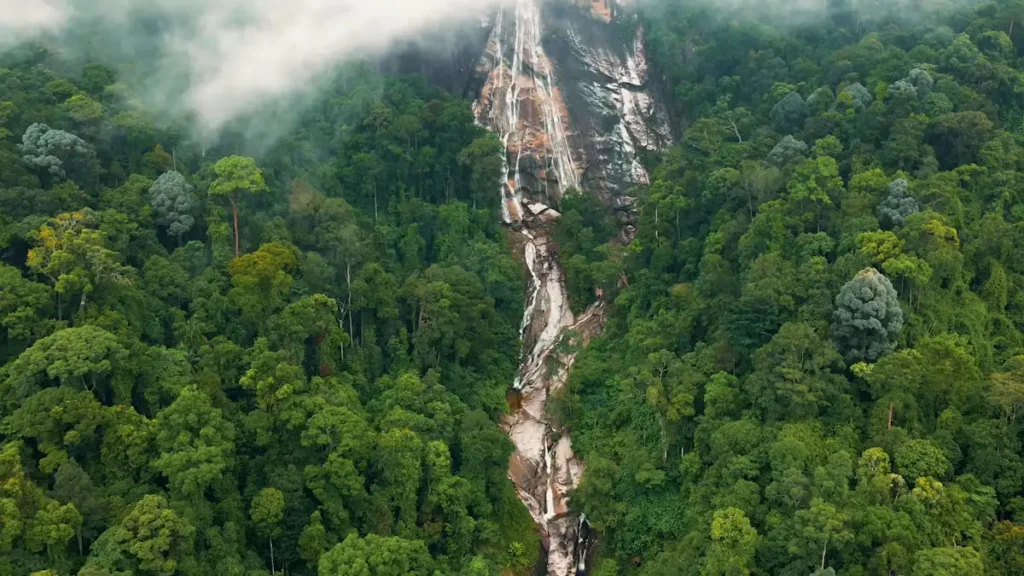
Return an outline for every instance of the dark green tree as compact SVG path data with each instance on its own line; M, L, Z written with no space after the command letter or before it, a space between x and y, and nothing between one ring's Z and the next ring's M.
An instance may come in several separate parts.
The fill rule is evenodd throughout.
M150 203L156 215L157 223L167 228L168 235L178 239L180 245L181 237L191 229L195 221L192 215L197 199L193 193L194 189L181 174L175 171L170 171L161 175L154 183L149 192Z
M903 314L891 281L872 267L858 273L856 277L844 285L835 301L833 335L838 347L844 354L848 362L873 362L886 353L895 349L899 335L903 327Z

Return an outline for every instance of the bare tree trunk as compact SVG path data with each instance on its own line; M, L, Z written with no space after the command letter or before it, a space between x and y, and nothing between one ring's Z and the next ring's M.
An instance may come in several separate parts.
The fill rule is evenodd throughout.
M272 574L276 574L274 555L273 543L272 538L268 538L269 542L271 560Z
M666 426L664 422L662 422L661 427L663 459L663 466L667 464L668 444L668 438L667 433Z
M343 339L340 344L341 360L344 364L345 359L344 358L344 344ZM344 331L344 317L338 319L339 321L339 329Z
M734 120L730 117L729 121L732 129L734 133L737 138L739 143L743 144L743 140L738 130L738 128Z
M827 551L827 539L823 548L821 560L821 570L824 571Z
M354 339L354 334L352 316L352 300L351 279L350 272L351 266L350 262L346 262L346 282L348 290L348 300L346 305L349 322L349 336Z
M240 254L240 249L238 221L237 199L234 194L230 198L232 207L234 232L234 253L236 258L238 258Z

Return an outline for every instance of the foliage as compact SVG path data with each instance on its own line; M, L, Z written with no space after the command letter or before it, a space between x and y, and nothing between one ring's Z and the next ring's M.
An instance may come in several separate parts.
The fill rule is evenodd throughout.
M1008 187L1021 184L1024 32L1018 2L924 4L827 2L816 11L759 3L682 3L648 2L640 9L652 72L669 83L670 106L683 129L681 143L661 155L636 203L637 238L624 250L613 241L590 251L585 270L612 267L623 281L611 287L605 333L580 352L556 409L587 469L571 503L600 534L594 572L634 575L771 574L1013 574L1020 567L1021 432L1021 308L1014 294L1024 280L1024 263L1016 256L1024 201ZM723 118L745 111L742 138L717 137ZM671 396L670 381L686 409L667 419ZM572 287L576 255L562 261Z
M195 208L197 200L193 193L194 189L179 172L169 171L157 178L150 190L150 203L155 213L157 223L166 227L170 236L179 238L191 229L195 221L191 213Z
M518 360L523 278L497 222L494 183L501 168L500 141L474 124L470 105L412 79L385 78L365 70L349 71L276 142L256 153L229 127L216 144L192 137L186 127L152 114L127 97L132 79L94 63L81 67L42 49L6 53L0 69L0 453L0 574L180 574L189 576L342 573L490 574L532 566L539 547L531 519L505 474L511 444L497 425ZM507 554L513 540L521 554Z
M0 574L179 574L187 576L289 574L527 574L541 553L535 527L507 477L511 444L499 425L519 359L523 272L497 219L501 142L475 124L470 104L414 80L384 77L357 63L322 81L322 91L273 144L253 146L244 123L227 127L216 142L194 137L186 123L152 113L130 97L131 75L34 46L4 53L0 76ZM645 36L651 78L663 81L680 144L646 158L651 182L630 191L635 240L624 245L619 222L594 193L568 193L552 232L575 311L602 295L606 317L550 406L586 469L570 503L598 533L592 572L603 575L1010 575L1024 572L1024 331L1023 199L1024 141L1024 14L1019 1L891 3L829 1L807 19L744 2L742 14L718 3L654 1L633 8Z
M873 362L881 356L895 348L899 334L903 327L903 313L898 301L896 292L887 278L872 267L861 271L849 282L843 286L835 301L834 335L838 345L850 363L862 361Z

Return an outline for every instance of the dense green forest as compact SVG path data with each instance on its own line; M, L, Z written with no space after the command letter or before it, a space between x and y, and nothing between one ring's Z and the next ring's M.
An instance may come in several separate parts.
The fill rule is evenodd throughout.
M505 476L511 444L496 424L518 363L523 276L494 214L500 157L496 138L474 125L470 105L411 80L387 79L359 69L344 75L272 148L244 157L246 133L229 131L218 146L208 148L133 102L130 82L101 64L73 65L37 46L7 54L0 70L0 567L0 574L201 575L317 574L403 573L484 575L531 566L539 554L531 520Z
M469 104L410 78L385 78L359 66L341 72L272 144L255 146L245 123L229 126L214 145L193 135L188 118L169 118L138 103L130 70L64 60L59 53L33 44L0 55L0 576L217 575L530 575L541 548L531 519L506 476L511 444L497 425L519 360L524 283L522 266L497 215L501 143L474 123ZM652 184L637 191L638 235L628 246L615 241L619 225L592 195L568 196L553 234L576 310L584 309L598 287L610 303L605 333L580 352L566 388L549 406L587 465L572 504L598 532L593 575L968 576L1024 574L1024 12L1021 0L950 4L941 9L888 11L833 0L826 19L732 14L690 3L651 1L642 11L652 67L664 82L680 142L649 162Z
M580 355L557 411L588 467L573 502L600 533L598 575L848 575L973 576L1024 573L1024 417L1024 264L1024 3L1003 1L929 12L853 12L834 2L828 20L794 24L768 14L750 18L672 4L645 14L652 64L665 79L681 134L679 145L660 158L649 189L639 190L639 237L627 248L605 243L609 224L585 197L568 204L558 234L573 295L585 294L597 285L614 298L605 334Z

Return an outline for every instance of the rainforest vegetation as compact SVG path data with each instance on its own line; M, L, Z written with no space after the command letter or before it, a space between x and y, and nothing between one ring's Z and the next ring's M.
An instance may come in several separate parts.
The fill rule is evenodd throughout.
M831 3L827 21L792 22L799 10L745 16L669 3L649 9L644 22L652 65L665 82L681 138L658 162L649 188L638 190L638 238L626 247L604 243L608 224L584 197L566 209L558 234L573 296L600 288L613 300L605 333L581 353L556 411L588 467L573 502L600 534L596 575L845 575L972 576L1024 573L1024 259L1024 3L1001 1L929 11L896 12Z
M413 81L382 78L362 70L343 77L273 148L242 157L244 134L227 132L220 145L207 147L133 103L115 72L97 63L73 69L45 49L31 47L7 54L0 73L0 561L0 575L194 575L331 574L486 574L531 566L539 554L531 520L505 476L511 444L496 424L518 364L518 327L522 314L522 274L495 215L500 158L496 138L476 126L468 104Z
M528 575L540 556L534 525L506 475L512 445L498 426L519 361L524 284L522 264L497 215L502 144L474 122L469 103L409 78L388 78L358 66L340 73L272 144L255 146L244 125L231 125L212 141L132 97L139 77L110 63L72 61L46 46L26 44L0 57L0 576ZM895 11L834 0L824 21L651 0L641 11L652 69L661 80L679 136L677 145L650 159L651 184L637 190L637 237L624 245L606 207L587 193L566 197L554 233L575 309L584 309L599 288L608 304L605 332L580 351L566 389L549 406L587 465L571 504L598 533L593 575L970 576L1024 574L1024 3L1013 0Z

